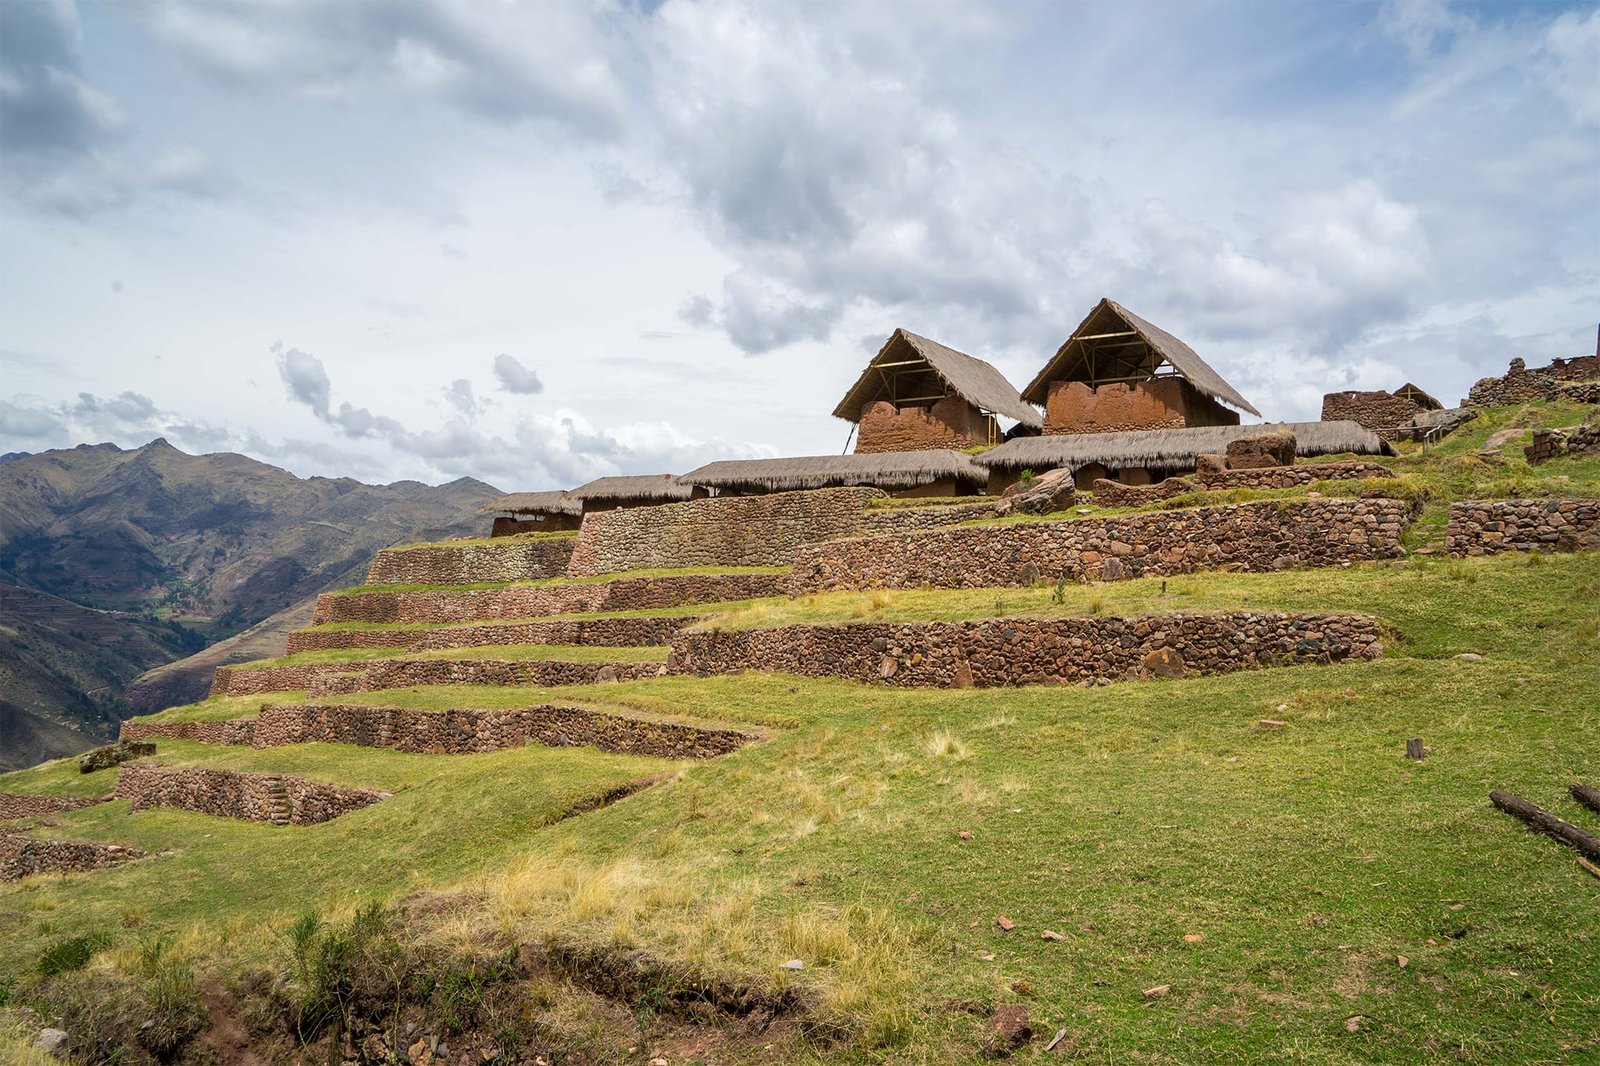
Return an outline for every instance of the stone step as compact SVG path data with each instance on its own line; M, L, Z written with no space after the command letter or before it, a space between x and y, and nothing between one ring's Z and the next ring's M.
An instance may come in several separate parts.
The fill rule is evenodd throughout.
M404 648L415 651L521 644L624 647L667 644L677 631L702 621L706 615L673 615L539 619L434 627L348 629L314 626L292 632L287 639L286 654L315 650Z
M312 625L341 622L449 624L459 622L518 621L562 615L667 608L697 604L713 604L781 595L787 574L781 572L734 572L623 578L608 581L531 585L510 585L488 588L446 588L419 590L360 590L319 595Z
M453 585L487 582L507 582L546 579L564 576L576 539L575 533L570 536L531 535L414 546L401 545L379 551L369 569L367 583L371 585L397 584Z

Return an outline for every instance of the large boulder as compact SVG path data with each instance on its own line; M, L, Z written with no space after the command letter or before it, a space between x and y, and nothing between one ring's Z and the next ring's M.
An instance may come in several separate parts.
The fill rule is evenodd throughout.
M157 752L154 742L123 740L115 743L96 748L82 755L79 761L80 772L85 774L114 767L131 759L152 756Z
M1008 488L998 510L1002 513L1046 514L1066 509L1074 503L1074 478L1071 469L1061 467L1044 473L1025 482L1020 481Z
M1273 430L1228 442L1226 450L1228 468L1233 469L1254 469L1294 465L1297 444L1295 435L1287 429Z

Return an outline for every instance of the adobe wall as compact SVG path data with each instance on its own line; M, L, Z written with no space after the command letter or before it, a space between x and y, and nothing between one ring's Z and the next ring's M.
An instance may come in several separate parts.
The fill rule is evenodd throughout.
M430 754L463 754L517 748L532 742L551 747L591 747L606 751L663 758L712 758L732 751L757 737L737 731L629 718L579 707L549 704L505 710L456 709L443 712L352 704L272 704L262 708L252 743L256 748L318 741L395 749L404 752Z
M880 453L945 448L960 450L975 444L986 444L999 439L998 425L973 405L958 397L949 396L927 407L911 406L899 408L887 401L875 401L864 405L860 411L856 453Z
M307 687L308 695L316 697L393 688L442 685L478 685L555 687L641 679L659 676L667 671L662 662L574 662L557 660L421 659L388 659L366 664L364 669L346 673L327 673Z
M1324 394L1320 419L1325 422L1346 420L1356 422L1370 430L1391 429L1404 425L1425 409L1409 399L1382 390L1366 392L1347 391Z
M575 538L508 538L498 543L387 548L379 551L370 566L366 581L367 585L408 584L453 585L546 579L563 575L572 552Z
M1207 674L1274 666L1376 658L1382 651L1380 625L1366 616L1243 612L1228 614L1174 614L1129 618L991 619L957 622L800 625L758 630L685 633L673 641L674 672L702 675L757 670L912 687L997 687Z
M1051 383L1047 397L1043 432L1047 435L1094 433L1193 426L1239 425L1238 414L1199 392L1183 378L1163 377L1135 383L1112 383L1094 387L1079 381L1059 380Z
M77 841L42 839L19 833L0 833L0 881L15 881L25 877L43 873L73 873L112 867L144 857L144 851L120 845Z
M867 500L883 496L880 490L865 488L838 488L742 497L722 497L586 515L568 567L568 576L587 576L641 569L736 566L788 566L799 546L857 532Z
M103 801L104 797L73 796L65 795L54 796L0 793L0 821L7 820L39 817L57 814L93 805Z
M1395 499L1327 499L1276 501L1054 522L1027 522L1004 526L959 527L918 534L898 534L838 541L801 549L789 583L790 595L835 589L1022 586L1041 580L1087 580L1171 574L1218 568L1253 571L1334 565L1401 555L1400 534L1412 515L1412 505Z
M399 592L366 592L322 594L317 601L312 625L332 622L415 623L444 623L502 619L517 620L553 615L662 608L691 604L716 603L781 595L785 575L774 573L738 573L734 574L687 574L575 584L541 585L485 589L448 589Z
M1511 551L1536 551L1543 552L1600 550L1600 499L1528 499L1460 502L1450 505L1446 534L1446 550L1453 556L1474 556Z
M192 768L171 768L153 764L129 763L120 768L115 798L131 800L133 812L165 806L214 816L281 824L284 817L293 825L315 825L388 798L392 794L369 789L338 786L292 776Z
M348 630L313 627L292 632L287 639L286 655L308 650L405 648L416 651L520 643L598 646L642 646L666 644L675 631L700 620L700 615L677 615L557 619L425 629Z
M1488 377L1479 380L1470 388L1465 406L1498 406L1518 404L1537 399L1557 399L1565 394L1564 386L1570 383L1591 382L1600 379L1600 355L1579 357L1567 360L1556 359L1546 367L1528 368L1522 358L1513 359L1506 374L1498 378Z

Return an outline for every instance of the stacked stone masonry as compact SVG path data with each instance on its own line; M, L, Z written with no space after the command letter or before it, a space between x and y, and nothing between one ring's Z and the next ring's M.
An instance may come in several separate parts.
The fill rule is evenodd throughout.
M1533 434L1532 443L1524 449L1524 456L1531 465L1538 465L1560 457L1582 457L1600 454L1600 425L1583 425L1566 430L1550 429L1536 430Z
M690 574L570 584L529 585L482 589L445 589L398 592L362 592L322 594L317 602L312 624L343 622L443 624L495 620L525 620L544 616L663 608L751 599L781 595L785 575L777 573L734 573L730 574Z
M868 510L863 516L859 530L854 535L870 536L887 533L921 531L958 524L971 520L995 517L1000 513L998 500L980 503L960 504L932 507L899 507Z
M647 646L667 644L674 633L701 620L699 615L549 619L477 625L460 625L428 629L335 629L314 627L290 633L285 653L315 650L401 648L416 651L525 643L594 646Z
M328 678L362 669L367 663L310 663L275 666L238 665L220 667L215 671L209 695L213 698L241 696L269 692L282 692L312 689Z
M1198 490L1199 486L1191 479L1183 477L1171 477L1153 485L1126 485L1120 482L1102 478L1093 481L1091 487L1092 502L1099 506L1112 508L1139 507Z
M1549 366L1529 369L1521 358L1513 359L1506 374L1497 378L1482 378L1471 387L1466 403L1471 406L1502 406L1519 404L1538 399L1559 399L1564 397L1585 400L1594 387L1571 389L1573 383L1589 383L1600 381L1600 355L1553 361Z
M1296 487L1326 480L1345 480L1395 477L1393 470L1381 464L1359 461L1206 472L1189 477L1169 478L1152 486L1130 486L1105 479L1096 480L1092 487L1093 501L1100 506L1111 507L1142 506L1194 491L1239 488L1263 489Z
M359 671L327 673L306 688L310 696L317 697L404 687L481 685L556 687L644 679L663 675L667 669L661 662L573 662L557 660L415 659L389 659L366 664Z
M120 769L115 797L131 801L133 811L165 807L242 820L298 825L319 824L388 798L390 793L369 789L338 786L287 775L236 772L196 768L170 768L154 764L130 763Z
M1346 391L1327 394L1323 397L1321 421L1354 421L1368 429L1376 431L1404 426L1426 409L1410 399L1384 391Z
M113 867L144 857L143 851L121 845L37 838L21 833L0 833L0 881L13 881L36 874L85 872Z
M840 488L742 497L720 497L586 515L568 567L568 576L585 576L657 568L752 566L788 566L799 546L859 532L866 501L884 495L879 489Z
M121 723L119 737L125 740L143 740L161 738L178 739L214 744L250 744L254 733L255 718L202 721L149 721L131 720Z
M576 540L571 537L508 537L489 544L479 543L390 548L379 551L370 566L366 582L370 585L403 584L450 585L535 580L563 576Z
M1257 503L1056 522L1029 522L1006 526L978 526L839 541L801 550L789 583L791 595L836 589L1023 586L1042 580L1104 580L1215 569L1252 571L1329 566L1401 555L1400 535L1413 513L1411 505L1400 500L1328 498Z
M1446 534L1446 550L1453 556L1474 556L1512 551L1534 551L1543 552L1600 550L1600 499L1532 499L1460 502L1450 505Z
M105 797L32 795L8 793L0 793L0 821L18 819L42 817L74 810L103 802Z
M757 670L912 687L994 687L1208 674L1272 666L1376 658L1382 651L1380 626L1365 615L1242 613L1224 614L1175 614L1130 618L992 619L962 622L868 623L792 626L744 631L712 631L681 634L673 646L674 671L702 675Z

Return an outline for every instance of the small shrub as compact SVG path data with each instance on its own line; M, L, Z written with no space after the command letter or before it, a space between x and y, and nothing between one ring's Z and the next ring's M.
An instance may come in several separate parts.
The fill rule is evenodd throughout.
M1064 575L1059 577L1054 584L1053 590L1051 596L1052 603L1058 605L1064 605L1066 598L1065 594L1067 586L1067 579Z
M1087 602L1087 610L1092 615L1097 615L1103 612L1105 605L1105 596L1101 593L1094 593Z
M58 974L82 969L94 954L110 945L112 938L108 932L98 931L92 933L56 941L45 949L36 966L36 971L43 976L53 976Z
M1020 473L1018 483L1023 491L1030 489L1036 479L1036 473L1030 468L1024 468Z
M952 732L939 728L929 734L924 746L928 755L935 758L949 758L960 760L968 757L969 752L965 744Z

